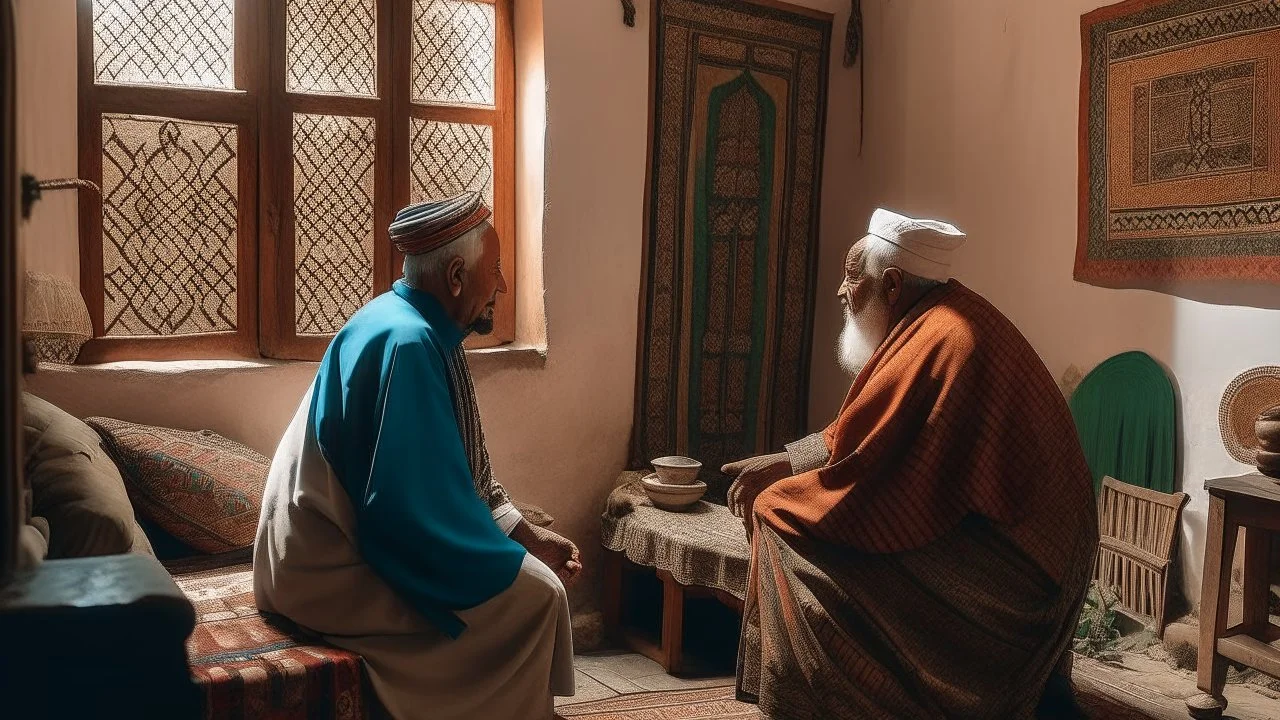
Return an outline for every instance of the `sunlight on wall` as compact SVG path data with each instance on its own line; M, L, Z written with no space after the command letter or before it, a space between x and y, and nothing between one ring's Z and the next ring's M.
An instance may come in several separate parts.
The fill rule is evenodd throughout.
M516 3L514 25L516 56L516 213L517 243L516 260L517 315L516 342L545 350L547 343L543 266L543 222L545 191L546 109L546 78L544 58L543 0L522 0Z

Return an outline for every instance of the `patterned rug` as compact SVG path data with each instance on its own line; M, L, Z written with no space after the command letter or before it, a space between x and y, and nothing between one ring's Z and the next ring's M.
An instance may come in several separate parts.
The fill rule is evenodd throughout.
M206 695L205 717L286 720L360 720L378 709L364 675L362 659L353 653L302 640L264 622L256 607L252 587L252 570L249 563L206 570L199 559L170 565L176 583L195 607L198 621L187 647L193 676Z
M676 453L693 456L714 472L725 461L776 449L802 435L806 414L827 81L832 16L779 4L758 4L733 0L655 0L650 164L646 212L637 397L632 468L645 467L651 458Z
M763 717L755 705L736 701L734 686L693 690L648 692L623 695L604 700L562 706L556 710L560 720L755 720ZM1153 720L1151 716L1135 709L1120 705L1108 698L1076 692L1081 713L1064 715L1061 720Z
M604 720L754 720L762 717L755 706L737 701L734 686L691 690L650 692L624 695L604 700L563 706L557 709L558 719Z
M1080 204L1081 208L1075 279L1093 284L1116 287L1152 287L1176 279L1237 279L1280 283L1280 99L1275 79L1280 70L1280 3L1275 0L1132 0L1096 10L1081 19L1087 60L1082 71Z

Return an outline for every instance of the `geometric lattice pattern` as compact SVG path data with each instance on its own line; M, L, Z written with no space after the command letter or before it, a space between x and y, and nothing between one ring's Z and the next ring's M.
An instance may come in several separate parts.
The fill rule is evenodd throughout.
M376 66L377 32L375 0L289 0L286 37L287 90L293 92L373 96L376 92Z
M93 19L95 79L100 82L176 85L233 88L234 0L93 0Z
M678 454L697 456L710 469L724 461L768 451L804 435L807 411L810 340L818 234L816 210L819 199L831 21L788 11L781 3L669 0L652 3L654 78L650 93L646 236L642 260L645 278L640 295L641 323L632 449L628 467L641 468L653 457ZM713 499L728 486L722 473L704 471Z
M486 205L493 208L493 134L490 126L421 120L411 117L411 179L410 202L415 203L430 199L449 197L468 191L480 191Z
M238 131L233 125L120 115L102 115L104 325L107 336L166 336L228 331L237 329Z
M412 74L412 101L440 104L494 105L494 73L496 50L496 22L494 4L465 0L414 0Z
M744 436L744 431L755 428L755 397L748 397L752 388L759 388L759 363L753 363L753 333L758 318L752 317L759 284L757 254L767 251L767 244L758 242L763 210L767 212L770 198L761 196L772 189L762 182L762 144L772 141L772 122L763 130L761 101L752 93L750 83L739 80L739 87L721 101L709 170L711 175L706 200L708 227L706 315L695 319L694 338L702 329L700 347L696 348L698 387L691 388L691 415L698 418L693 437L698 439L701 457L734 457L751 453L756 438Z
M326 335L336 333L353 313L371 298L373 284L375 163L376 131L374 118L298 114L294 116L295 326L297 335Z

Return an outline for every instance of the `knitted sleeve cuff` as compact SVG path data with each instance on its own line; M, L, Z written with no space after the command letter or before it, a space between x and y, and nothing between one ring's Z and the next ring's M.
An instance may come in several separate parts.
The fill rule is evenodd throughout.
M793 474L799 474L824 467L831 456L822 433L814 433L785 446L792 468Z

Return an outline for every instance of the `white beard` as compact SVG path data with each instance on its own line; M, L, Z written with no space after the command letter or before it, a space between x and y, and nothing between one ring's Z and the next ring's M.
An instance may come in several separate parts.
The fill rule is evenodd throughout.
M854 315L847 306L844 308L845 322L837 344L837 356L840 366L853 377L857 376L888 335L889 327L889 310L882 303L873 301L859 313Z

